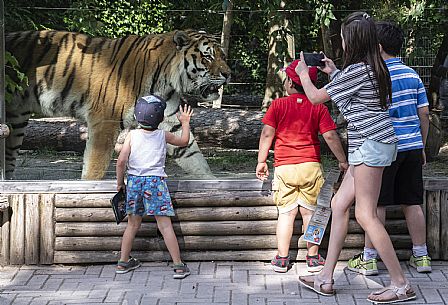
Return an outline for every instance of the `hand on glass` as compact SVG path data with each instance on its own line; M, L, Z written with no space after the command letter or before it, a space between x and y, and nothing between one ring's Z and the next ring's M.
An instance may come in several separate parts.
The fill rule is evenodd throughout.
M181 124L188 124L193 113L193 110L190 105L185 104L184 106L179 105L179 112L177 115L177 117Z

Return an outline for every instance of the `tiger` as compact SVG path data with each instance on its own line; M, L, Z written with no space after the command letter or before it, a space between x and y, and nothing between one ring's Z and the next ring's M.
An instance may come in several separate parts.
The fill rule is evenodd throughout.
M5 47L18 61L20 68L28 77L28 86L20 93L15 93L11 102L6 104L6 121L11 127L11 134L5 141L5 177L13 180L16 161L30 116L34 113L41 113L46 116L69 116L85 121L88 127L88 136L83 157L82 179L98 180L103 178L112 158L114 148L119 132L136 126L133 116L135 102L140 97L152 94L158 95L166 100L165 119L159 127L172 132L181 131L176 115L179 105L184 95L196 96L205 101L218 99L221 86L229 83L231 71L227 64L223 48L214 36L203 31L187 30L179 30L158 34L150 34L142 36L131 35L115 39L89 36L80 33L61 31L45 30L6 33L5 38ZM167 151L186 172L197 177L214 177L192 134L190 132L190 141L187 147L183 148L168 147Z

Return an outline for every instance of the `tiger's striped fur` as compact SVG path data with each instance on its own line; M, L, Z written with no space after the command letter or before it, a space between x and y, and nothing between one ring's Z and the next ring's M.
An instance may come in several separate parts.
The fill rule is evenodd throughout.
M188 30L143 36L129 36L117 39L93 38L77 33L58 31L33 31L9 33L5 36L6 49L18 59L21 70L25 72L29 79L29 85L22 94L15 96L13 101L6 106L7 122L12 126L12 134L6 140L6 175L9 179L13 178L15 163L30 116L33 112L41 112L47 116L71 116L87 122L89 134L84 155L82 179L102 179L109 164L119 129L128 128L133 124L133 108L138 97L150 94L157 94L167 100L167 107L161 128L173 131L180 130L180 125L176 117L180 99L183 94L199 95L203 100L212 100L218 98L218 88L229 81L230 70L225 61L223 50L217 41L212 36L202 32ZM187 172L197 175L210 176L211 172L192 135L188 147L182 149L170 147L168 151Z

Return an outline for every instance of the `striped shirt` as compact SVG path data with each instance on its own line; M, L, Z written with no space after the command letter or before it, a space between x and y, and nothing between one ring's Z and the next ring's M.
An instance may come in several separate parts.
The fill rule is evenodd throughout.
M363 63L359 63L351 65L336 73L331 82L324 87L331 98L334 101L348 123L347 128L349 148L347 152L351 153L361 146L366 139L388 144L398 142L395 134L389 114L387 110L382 110L378 94L378 85L371 70L370 66Z
M389 109L389 113L397 136L399 140L398 145L398 151L404 151L418 149L422 149L423 145L418 109L429 105L424 85L417 73L411 68L402 63L398 58L392 58L385 61L390 73L392 84L392 104Z

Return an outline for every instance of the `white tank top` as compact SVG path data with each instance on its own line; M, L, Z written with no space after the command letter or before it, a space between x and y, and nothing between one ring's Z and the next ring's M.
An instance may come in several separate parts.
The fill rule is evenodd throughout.
M143 176L154 176L167 177L167 176L164 170L165 166L166 152L166 146L165 131L158 129L154 131L148 132L141 129L131 130L131 138L130 142L131 148L131 152L128 161L128 169L127 173L130 175Z

